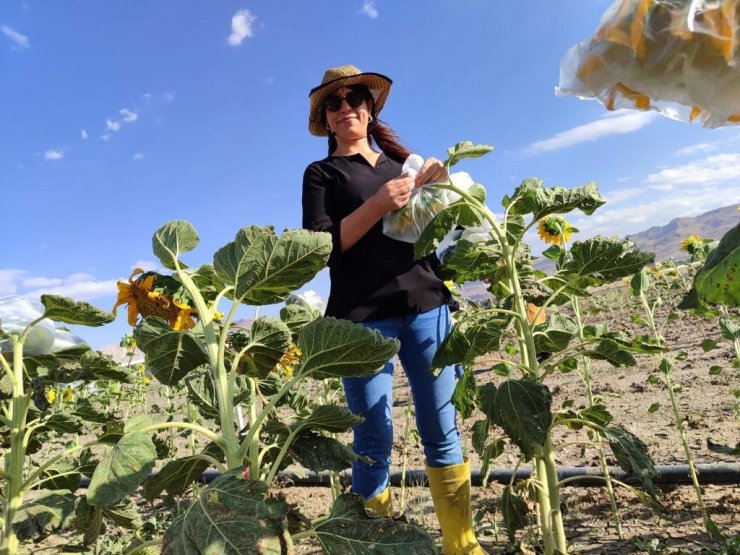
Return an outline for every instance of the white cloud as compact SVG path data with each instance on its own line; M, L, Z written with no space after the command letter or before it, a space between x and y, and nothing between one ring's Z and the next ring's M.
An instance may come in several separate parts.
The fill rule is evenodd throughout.
M144 153L138 152L133 155L133 160L139 160L143 159L144 155L142 154Z
M112 136L110 133L106 133L101 135L101 139L107 142L108 141L109 141Z
M82 129L80 135L81 133L81 138L86 140L88 138L88 134L86 130L84 129Z
M39 288L57 286L62 284L64 281L58 278L52 278L36 277L27 279L21 282L21 286L29 288Z
M583 142L592 141L616 134L623 134L636 131L648 125L658 117L657 112L638 112L631 111L624 113L619 113L602 118L596 121L561 132L547 139L533 143L526 148L527 153L535 154L546 151L557 150L570 147Z
M130 267L132 271L137 268L141 268L144 272L153 271L163 271L162 267L158 263L154 261L148 260L138 260Z
M676 151L675 156L690 156L694 154L703 152L707 152L718 149L717 143L701 143L695 145L689 146Z
M17 291L17 282L20 277L26 274L25 270L11 269L0 269L0 296L14 295Z
M106 129L111 131L116 132L120 129L120 122L109 120L111 119L106 119Z
M704 158L691 163L673 167L662 168L659 172L648 175L644 182L655 189L669 190L678 186L686 188L691 186L724 183L730 181L740 180L740 153L723 153Z
M174 100L175 96L175 94L171 92L166 92L162 95L165 101L165 102L170 103Z
M54 161L63 159L65 154L63 149L47 149L44 154L44 159L48 161Z
M646 191L644 189L634 188L625 188L603 193L603 195L606 201L610 206L619 203L621 203L631 198L639 196Z
M139 116L138 115L138 114L129 110L124 108L119 111L123 116L123 121L126 122L133 122L137 120Z
M379 13L375 6L373 1L365 1L359 13L363 13L369 17L373 19L378 18Z
M6 35L14 44L13 49L25 48L30 48L30 43L28 37L6 26L2 26L0 29L4 35Z
M231 25L232 31L227 40L229 45L234 46L240 45L245 39L253 36L252 25L257 18L247 9L242 9L235 13L232 17Z
M0 269L0 296L14 294L37 300L41 294L53 294L65 296L80 300L88 300L115 295L117 290L116 286L117 280L100 280L88 273L75 273L63 278L35 276L30 276L27 271L15 269Z

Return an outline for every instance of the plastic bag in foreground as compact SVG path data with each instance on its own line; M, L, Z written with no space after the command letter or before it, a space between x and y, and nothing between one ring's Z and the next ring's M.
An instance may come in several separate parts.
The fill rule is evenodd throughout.
M435 216L447 206L459 199L459 195L431 184L426 184L413 190L409 201L406 206L398 210L386 213L383 219L383 233L391 238L411 243L416 242L422 232ZM414 178L423 165L423 157L412 153L403 165L402 171L410 177ZM453 185L467 191L474 182L467 172L457 172L450 175Z
M591 39L573 46L562 60L557 94L600 99L608 109L629 108L641 110L656 110L673 119L701 122L706 128L740 123L740 0L616 0L605 13L597 31Z

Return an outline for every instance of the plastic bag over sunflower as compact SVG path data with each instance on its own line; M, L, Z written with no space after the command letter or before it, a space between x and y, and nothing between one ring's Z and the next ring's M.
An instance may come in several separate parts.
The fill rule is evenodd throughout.
M439 212L460 198L458 194L430 183L414 189L406 206L398 210L386 213L383 219L383 233L391 238L406 242L413 243L418 239L424 229ZM414 179L422 167L424 159L416 154L411 154L403 164L402 172ZM467 172L457 172L450 175L451 182L457 187L466 191L475 183Z
M616 0L604 14L598 29L591 39L574 45L562 60L557 94L600 99L608 109L629 108L641 110L656 110L673 119L701 122L706 128L740 123L740 0Z

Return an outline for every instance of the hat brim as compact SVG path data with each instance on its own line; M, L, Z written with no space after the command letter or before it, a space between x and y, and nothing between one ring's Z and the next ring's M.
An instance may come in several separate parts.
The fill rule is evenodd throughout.
M367 72L338 78L327 82L311 90L309 94L310 101L309 130L312 135L319 136L327 136L328 132L322 121L322 113L324 101L327 96L338 89L347 86L360 84L365 85L373 96L375 107L375 115L379 114L388 96L393 81L386 76L378 73Z

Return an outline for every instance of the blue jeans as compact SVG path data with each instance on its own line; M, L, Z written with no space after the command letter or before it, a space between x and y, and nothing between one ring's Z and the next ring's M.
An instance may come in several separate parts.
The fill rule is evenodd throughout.
M456 411L450 400L456 384L456 370L454 366L445 367L436 377L429 371L433 355L452 327L448 305L444 305L423 313L360 323L368 328L378 330L383 336L399 339L401 343L399 358L409 381L416 409L416 421L428 466L439 467L460 464L463 460L456 423ZM380 372L369 377L345 378L343 382L349 410L366 418L364 422L354 427L354 451L372 460L372 465L362 461L354 462L352 473L352 490L369 500L380 493L388 486L393 438L392 407L392 391L394 363L392 358Z

